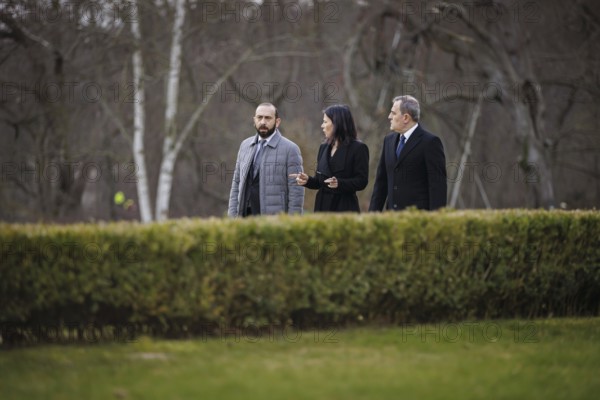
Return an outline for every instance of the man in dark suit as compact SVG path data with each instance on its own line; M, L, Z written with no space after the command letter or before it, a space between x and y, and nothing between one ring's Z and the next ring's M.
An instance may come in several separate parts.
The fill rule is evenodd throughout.
M420 108L418 101L413 96L400 96L393 99L393 105L389 115L390 127L393 132L385 137L380 161L378 165L369 211L382 211L385 204L387 210L401 210L414 205L419 209L433 210L446 206L447 198L447 187L444 149L441 140L436 136L419 126Z

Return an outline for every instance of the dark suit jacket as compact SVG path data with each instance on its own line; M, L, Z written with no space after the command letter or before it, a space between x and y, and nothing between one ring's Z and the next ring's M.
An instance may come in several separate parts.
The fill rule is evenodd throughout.
M314 212L327 211L335 212L350 211L360 212L360 209L356 192L364 189L368 182L369 154L368 147L360 141L353 141L347 144L340 145L333 157L329 158L330 147L326 142L320 146L317 159L317 169L316 176L309 178L305 187L312 189L318 189ZM336 177L338 181L338 188L332 189L323 181L331 177Z
M387 210L401 210L410 206L415 206L419 209L432 210L446 206L447 199L447 188L445 158L442 142L438 137L425 130L419 125L407 141L398 159L395 152L401 134L394 132L385 137L380 161L378 165L369 211L382 211L387 199Z

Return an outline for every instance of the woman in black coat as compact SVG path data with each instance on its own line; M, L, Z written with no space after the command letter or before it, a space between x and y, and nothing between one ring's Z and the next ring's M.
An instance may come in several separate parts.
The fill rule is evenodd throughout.
M289 175L296 178L297 183L311 189L318 190L315 203L315 212L338 212L349 211L360 212L360 209L356 192L364 189L368 182L369 154L368 147L357 139L357 134L354 122L349 108L344 105L332 105L324 110L322 128L326 139L319 149L317 160L317 168L315 177L302 173Z

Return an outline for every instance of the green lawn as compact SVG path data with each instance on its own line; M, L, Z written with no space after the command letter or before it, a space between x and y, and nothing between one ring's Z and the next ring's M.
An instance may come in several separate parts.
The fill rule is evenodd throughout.
M142 337L130 343L112 343L93 345L46 345L0 352L0 399L261 399L270 398L293 399L520 399L596 399L600 390L600 318L488 322L376 328L361 328L296 332L277 328L274 334L255 337L247 335L186 340L158 340Z

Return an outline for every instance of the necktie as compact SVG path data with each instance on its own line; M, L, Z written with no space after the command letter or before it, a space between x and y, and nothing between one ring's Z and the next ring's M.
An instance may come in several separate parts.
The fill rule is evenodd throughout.
M256 151L255 156L253 163L253 177L256 178L260 168L260 164L262 156L264 144L265 144L267 140L261 139L258 144L258 147Z
M405 136L401 134L400 139L398 146L396 150L396 154L397 158L399 158L401 151L405 144L406 140Z

